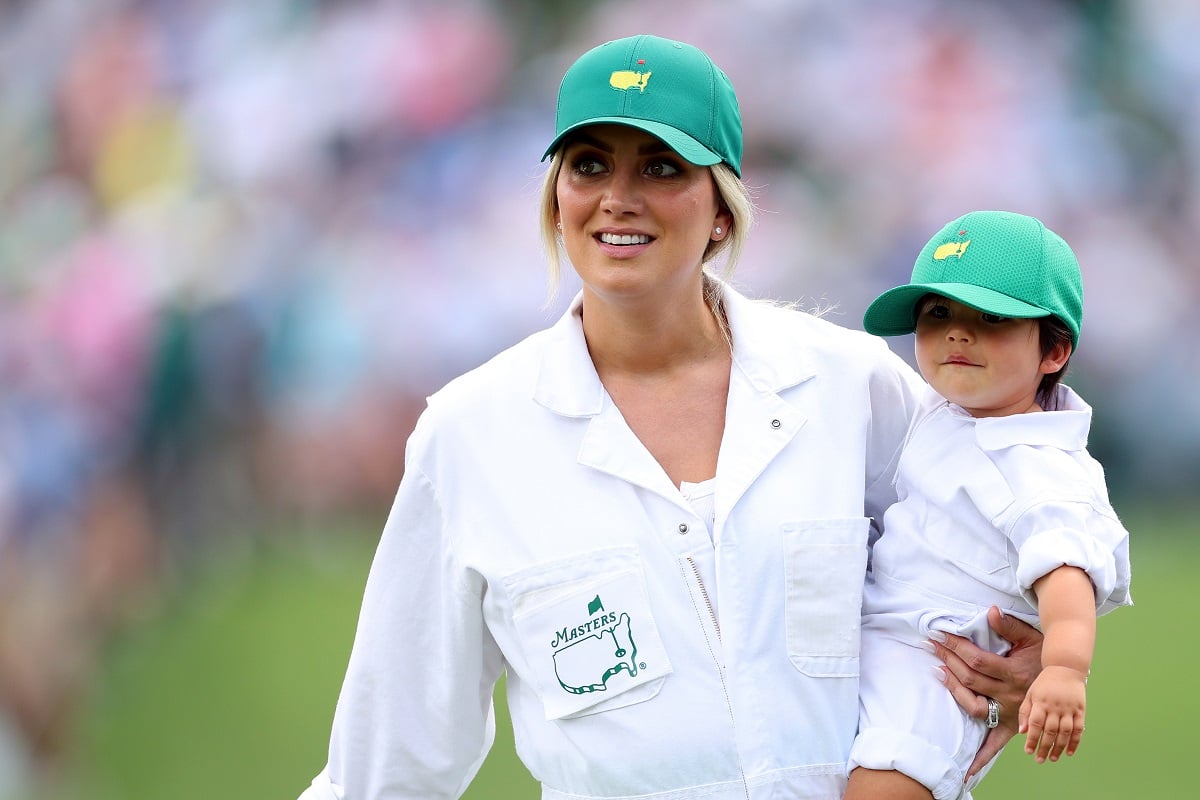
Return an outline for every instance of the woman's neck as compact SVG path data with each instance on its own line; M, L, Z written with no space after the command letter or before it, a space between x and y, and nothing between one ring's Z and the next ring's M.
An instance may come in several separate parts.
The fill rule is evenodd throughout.
M722 326L703 296L698 293L693 300L677 303L636 306L613 304L585 292L583 307L583 326L590 353L599 373L614 370L626 373L647 373L660 372L718 357L729 358L729 348Z

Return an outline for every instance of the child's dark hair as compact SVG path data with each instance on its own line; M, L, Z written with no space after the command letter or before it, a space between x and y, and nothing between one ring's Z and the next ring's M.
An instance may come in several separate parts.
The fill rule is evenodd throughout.
M1071 346L1073 337L1071 331L1057 316L1049 315L1038 319L1039 325L1039 337L1042 356L1048 355L1057 345L1063 344ZM1043 375L1039 384L1035 398L1039 406L1044 410L1056 410L1056 388L1066 373L1070 361L1070 357L1057 372Z

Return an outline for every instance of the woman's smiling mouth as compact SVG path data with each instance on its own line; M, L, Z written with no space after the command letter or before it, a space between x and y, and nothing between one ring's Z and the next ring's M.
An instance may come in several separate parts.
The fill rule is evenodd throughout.
M602 243L613 245L635 245L648 244L651 240L650 235L640 234L625 234L601 233L597 236Z

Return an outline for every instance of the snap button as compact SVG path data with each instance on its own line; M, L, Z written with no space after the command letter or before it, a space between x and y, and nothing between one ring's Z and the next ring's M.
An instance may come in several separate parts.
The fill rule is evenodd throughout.
M770 424L773 429L777 429L781 427L781 421L778 419L773 419Z
M682 535L687 534L689 530L689 526L685 523L680 523L678 526L678 532Z

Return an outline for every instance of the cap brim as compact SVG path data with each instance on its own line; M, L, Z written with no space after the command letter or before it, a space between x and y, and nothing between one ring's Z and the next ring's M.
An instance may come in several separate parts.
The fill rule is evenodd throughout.
M874 300L864 313L863 326L867 332L881 336L894 336L912 333L915 328L917 302L927 294L941 295L981 311L1003 317L1020 318L1038 318L1052 315L1049 311L993 290L971 284L951 283L929 283L925 284L910 284L886 291Z
M563 131L555 138L542 156L542 162L554 153L566 138L579 129L590 126L604 124L615 124L637 128L659 138L681 157L690 163L700 166L710 166L723 162L722 158L687 134L675 128L660 122L626 117L597 117L575 123Z

